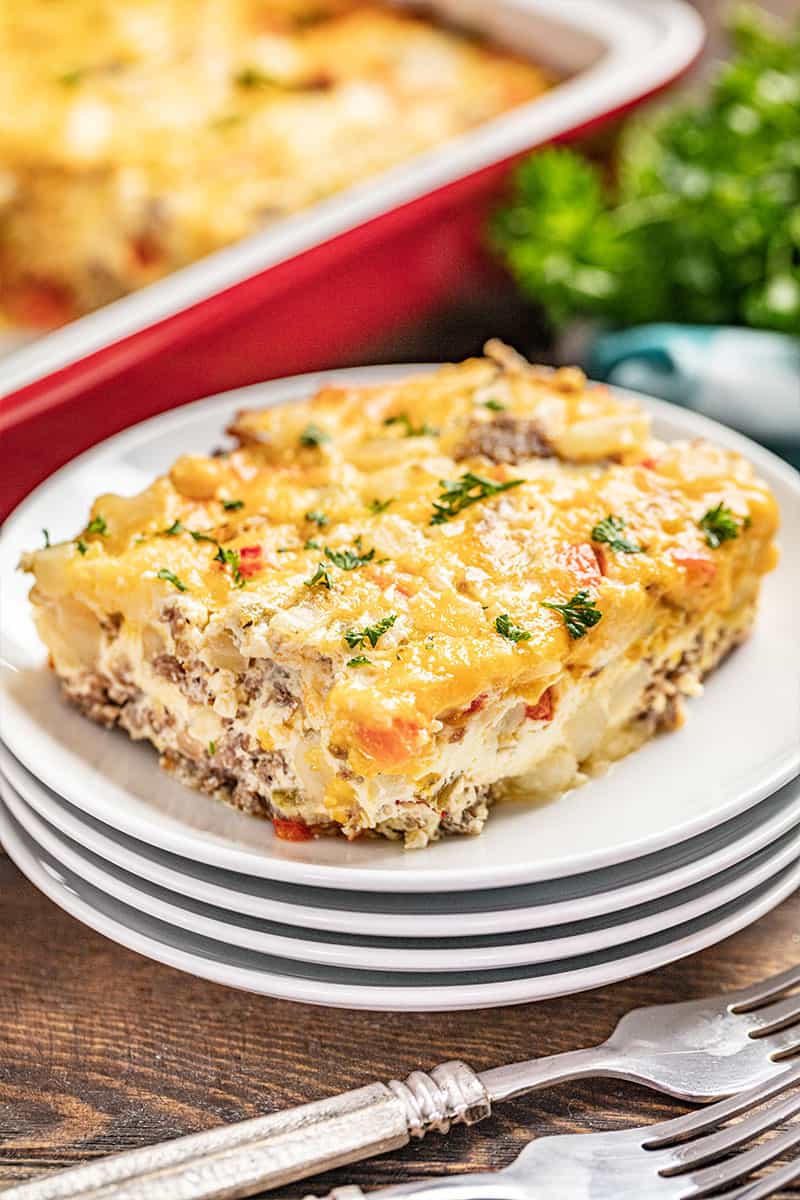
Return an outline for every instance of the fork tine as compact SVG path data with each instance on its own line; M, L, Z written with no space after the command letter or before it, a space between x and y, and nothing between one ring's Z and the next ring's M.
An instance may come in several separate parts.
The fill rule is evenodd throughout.
M717 1128L730 1118L741 1114L779 1095L787 1089L800 1083L800 1062L781 1072L763 1084L699 1111L655 1125L648 1131L649 1135L642 1143L645 1149L651 1150L667 1147Z
M770 1057L775 1061L800 1053L800 1027L795 1026L789 1029L781 1030L776 1033L768 1035L762 1042L770 1051Z
M800 1178L800 1157L773 1172L764 1178L731 1191L720 1194L719 1200L766 1200L791 1183Z
M678 1147L672 1154L675 1165L665 1169L660 1173L667 1176L685 1173L689 1170L712 1162L749 1142L761 1134L782 1124L800 1111L800 1092L794 1092L785 1098L775 1100L768 1106L759 1108L743 1120L716 1133L704 1136Z
M750 1037L760 1037L776 1030L785 1028L800 1021L800 995L792 995L787 998L760 1008L753 1014L758 1023L755 1029L750 1033Z
M738 990L733 994L736 998L729 1006L732 1012L745 1012L755 1008L768 1001L776 998L789 989L800 984L800 962L785 971L755 984L748 988Z
M744 1178L759 1168L773 1161L800 1144L800 1125L796 1125L791 1128L746 1152L741 1153L722 1163L704 1169L689 1177L693 1188L685 1193L683 1200L698 1200L723 1187Z

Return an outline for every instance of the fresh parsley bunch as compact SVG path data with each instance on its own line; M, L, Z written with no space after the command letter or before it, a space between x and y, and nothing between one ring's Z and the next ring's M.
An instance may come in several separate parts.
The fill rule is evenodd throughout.
M543 304L556 327L579 315L597 316L621 325L671 319L692 323L742 324L800 334L800 22L792 29L770 25L762 11L739 7L731 24L736 56L718 72L706 101L672 108L631 125L622 140L616 181L609 195L598 169L569 149L547 149L528 158L516 172L512 199L493 219L490 238L525 293Z

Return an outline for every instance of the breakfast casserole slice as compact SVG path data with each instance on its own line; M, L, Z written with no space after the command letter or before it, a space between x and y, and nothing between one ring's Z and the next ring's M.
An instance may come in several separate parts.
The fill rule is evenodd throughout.
M533 368L505 347L490 342L486 357L376 387L327 386L308 401L239 414L230 430L237 448L214 456L185 455L139 496L101 495L78 537L26 555L37 625L67 696L94 720L152 742L175 777L253 814L271 818L278 836L296 840L326 831L379 834L419 847L448 833L480 832L491 802L507 792L552 797L682 719L682 696L698 694L702 678L746 635L754 616L761 578L775 563L776 504L743 457L703 441L666 444L652 437L646 412L571 369Z

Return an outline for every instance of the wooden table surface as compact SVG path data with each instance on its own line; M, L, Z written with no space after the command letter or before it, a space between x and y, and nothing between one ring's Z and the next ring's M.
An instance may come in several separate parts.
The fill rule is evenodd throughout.
M800 958L800 892L749 929L723 944L670 967L606 989L534 1005L454 1014L376 1014L293 1005L238 992L185 975L119 948L62 913L22 880L9 860L0 858L2 977L0 991L0 1181L21 1179L92 1157L259 1114L380 1079L403 1078L412 1070L460 1056L477 1069L587 1045L607 1037L616 1019L633 1006L715 994L786 968ZM499 1107L491 1119L470 1129L458 1128L445 1138L435 1134L396 1153L332 1173L313 1182L317 1194L348 1181L372 1188L421 1174L502 1167L535 1133L611 1129L679 1114L685 1107L632 1084L599 1080L567 1084ZM280 1191L282 1196L304 1196L309 1186L300 1183Z
M404 1015L340 1011L279 1002L226 989L158 965L118 947L72 920L39 894L0 853L0 1186L116 1151L264 1113L378 1079L402 1078L414 1069L461 1056L478 1070L509 1061L579 1047L606 1038L617 1018L631 1007L717 993L789 967L800 958L800 893L756 924L723 944L658 972L567 1000L460 1014ZM316 1192L350 1181L372 1188L418 1175L501 1167L536 1133L620 1128L679 1113L684 1107L633 1085L609 1080L572 1083L499 1107L493 1119L471 1129L457 1128L446 1138L434 1134L404 1150L315 1179ZM720 49L718 0L697 0L711 27L714 51ZM797 12L796 0L770 0L768 8ZM309 1186L299 1183L280 1192L286 1197L305 1195ZM800 1196L800 1185L781 1196Z

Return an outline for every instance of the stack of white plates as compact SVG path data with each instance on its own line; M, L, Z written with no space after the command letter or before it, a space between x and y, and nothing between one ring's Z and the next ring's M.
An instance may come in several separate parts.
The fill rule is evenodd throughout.
M55 541L82 527L90 501L101 491L135 492L172 461L176 448L201 451L215 445L234 409L291 399L330 377L368 382L397 376L401 368L349 371L264 385L193 405L138 426L71 463L35 492L8 522L0 556L3 656L0 838L17 865L49 898L80 920L133 950L208 979L266 994L315 1003L381 1009L435 1010L517 1003L603 985L674 960L723 939L767 912L800 885L800 657L796 597L800 568L800 477L770 454L721 426L661 403L646 401L665 437L706 436L746 453L775 490L783 513L783 563L768 580L755 634L712 676L683 729L655 740L607 773L545 806L498 806L479 839L454 839L411 853L392 843L328 839L292 844L275 839L270 826L184 788L159 770L152 749L90 724L61 700L29 618L24 579L12 571L22 549L38 544L44 526Z

